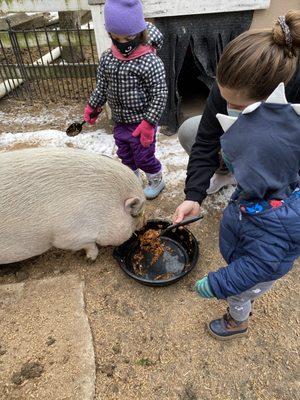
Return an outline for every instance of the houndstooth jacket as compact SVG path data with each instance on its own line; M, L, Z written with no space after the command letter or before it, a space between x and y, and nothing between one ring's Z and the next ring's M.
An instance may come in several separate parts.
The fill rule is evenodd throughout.
M93 108L98 106L102 107L107 101L112 111L112 117L114 122L127 124L134 123L140 123L143 119L156 126L164 110L167 98L167 87L165 79L165 71L163 63L159 57L153 53L147 53L138 58L126 61L120 60L113 56L111 48L102 54L97 73L97 85L90 98L89 103ZM161 49L163 37L160 31L152 24L148 22L147 26L149 42L147 42L158 49Z

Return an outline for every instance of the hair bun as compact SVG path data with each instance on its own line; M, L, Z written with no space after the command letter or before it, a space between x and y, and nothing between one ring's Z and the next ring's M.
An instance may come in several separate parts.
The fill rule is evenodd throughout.
M280 46L285 46L286 44L285 36L284 32L281 27L278 20L277 20L274 25L272 33L273 35L273 39L276 44Z
M300 48L300 11L292 10L288 11L284 17L278 17L277 21L276 21L272 32L274 41L277 45L286 47L291 50L293 48Z

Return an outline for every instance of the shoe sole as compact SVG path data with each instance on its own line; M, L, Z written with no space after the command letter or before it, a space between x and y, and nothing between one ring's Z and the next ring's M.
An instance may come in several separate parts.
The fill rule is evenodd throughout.
M248 331L240 333L238 333L228 336L220 336L216 334L216 333L212 331L209 325L209 323L207 323L207 328L210 335L212 336L216 339L220 341L227 341L232 340L239 337L248 336Z

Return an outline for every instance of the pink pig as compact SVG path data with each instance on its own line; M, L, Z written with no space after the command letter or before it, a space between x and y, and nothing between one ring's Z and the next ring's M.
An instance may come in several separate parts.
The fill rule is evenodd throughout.
M135 230L143 227L145 199L140 183L132 171L117 160L80 150L61 148L32 148L2 153L0 153L0 264L10 263L26 259L43 253L52 247L76 251L84 248L88 259L95 260L98 254L97 246L120 245L129 238Z

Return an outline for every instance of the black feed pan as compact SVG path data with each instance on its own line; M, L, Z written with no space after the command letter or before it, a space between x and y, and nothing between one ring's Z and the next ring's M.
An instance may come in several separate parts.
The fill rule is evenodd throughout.
M190 272L195 266L198 260L199 254L199 250L198 243L195 237L189 230L185 228L167 232L164 236L161 237L161 241L165 244L166 252L151 266L152 255L148 253L143 253L143 258L141 262L143 274L136 274L134 271L134 257L140 250L140 244L139 237L150 229L161 230L167 228L171 223L165 220L149 220L145 226L141 231L135 233L130 239L114 250L113 254L123 270L128 276L143 284L151 286L165 286L176 282Z

